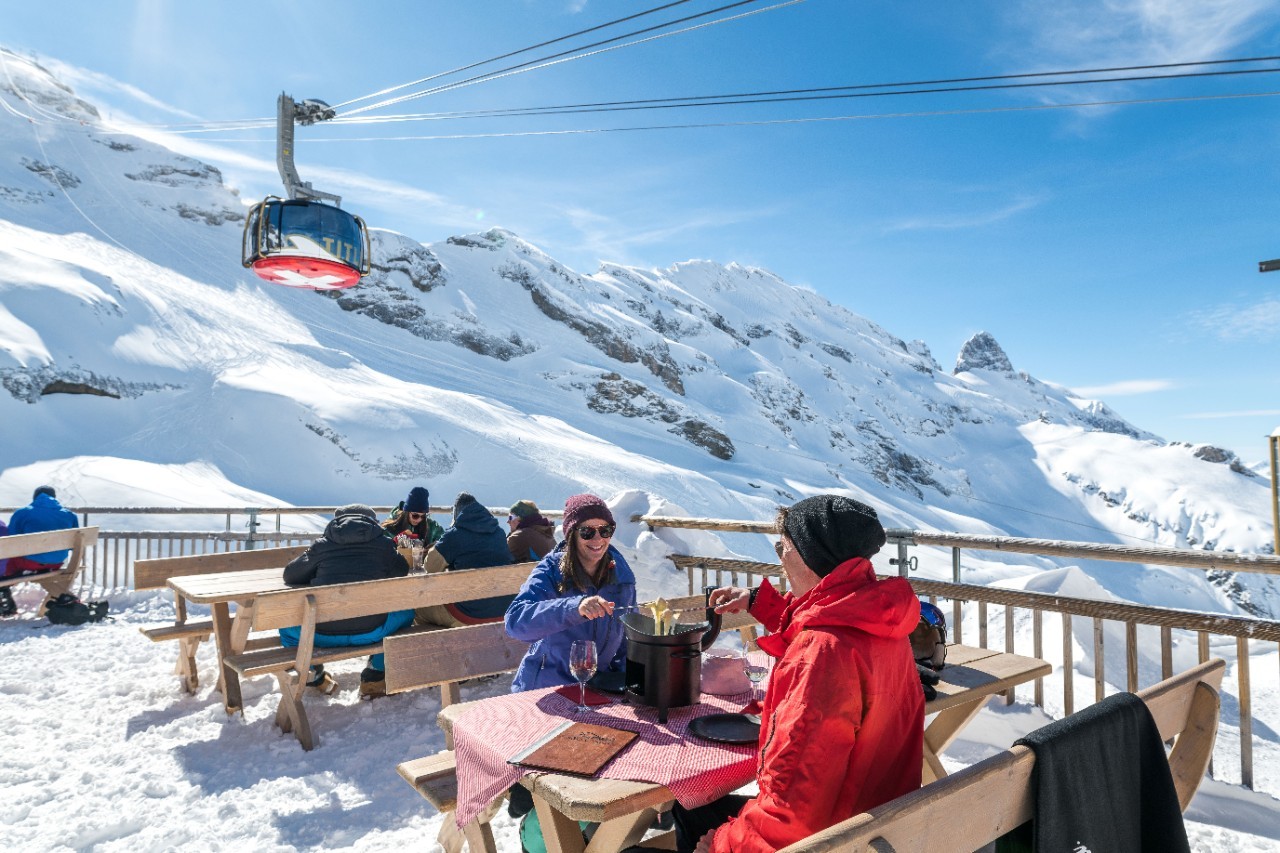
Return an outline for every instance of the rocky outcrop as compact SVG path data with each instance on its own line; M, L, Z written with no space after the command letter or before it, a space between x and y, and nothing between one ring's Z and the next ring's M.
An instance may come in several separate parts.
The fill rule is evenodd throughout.
M363 472L388 480L427 480L445 476L451 473L458 464L458 453L446 443L441 447L434 444L429 451L422 448L415 441L410 444L412 452L396 454L388 458L381 456L371 460L362 458L359 453L349 447L343 435L327 425L319 423L306 423L306 428L331 443L360 467Z
M0 383L14 398L30 403L37 403L42 397L55 394L81 394L105 397L115 399L140 397L147 392L176 389L180 386L165 383L133 382L115 377L103 376L79 367L60 368L52 364L40 367L0 369Z
M29 158L23 157L21 161L25 168L43 178L55 186L65 190L76 188L81 185L81 180L71 172L59 166L36 161Z
M625 379L617 373L607 373L595 383L587 402L588 408L600 413L615 414L630 418L639 418L670 425L668 432L679 435L692 444L705 450L713 456L723 460L731 459L736 451L730 438L701 419L689 416L682 406L667 401L641 384Z
M1004 351L992 336L984 331L972 336L961 348L953 373L957 374L978 369L989 370L1009 374L1013 374L1013 366Z
M375 231L372 242L371 272L366 282L390 285L400 279L419 292L427 293L446 283L447 277L443 266L436 256L426 247L403 239L394 241Z
M608 357L623 363L641 363L672 392L683 395L684 391L680 370L671 356L666 341L658 341L648 346L638 345L626 338L615 328L571 312L559 304L548 288L543 287L524 266L512 263L503 265L497 271L500 276L518 284L529 293L534 304L545 316L572 329Z
M1211 445L1202 445L1195 448L1193 455L1197 458L1215 464L1225 464L1234 472L1253 478L1260 477L1257 473L1243 464L1237 455L1231 451Z
M243 212L229 208L223 208L215 210L208 210L194 207L180 202L174 209L180 217L193 221L199 221L211 226L216 226L231 222L242 222L246 216Z
M149 166L139 172L125 173L125 177L135 181L145 182L172 187L222 185L222 174L216 167L188 158L177 158L177 164L158 164Z

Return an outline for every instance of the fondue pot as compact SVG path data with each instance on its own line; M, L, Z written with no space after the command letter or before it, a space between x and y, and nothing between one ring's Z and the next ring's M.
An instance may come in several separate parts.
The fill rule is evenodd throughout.
M658 723L666 723L668 708L697 704L701 690L701 653L713 643L721 628L721 615L707 607L705 621L675 624L672 634L657 635L653 617L638 613L628 613L621 618L627 636L626 696L635 703L658 708ZM704 591L708 596L715 587L709 587Z

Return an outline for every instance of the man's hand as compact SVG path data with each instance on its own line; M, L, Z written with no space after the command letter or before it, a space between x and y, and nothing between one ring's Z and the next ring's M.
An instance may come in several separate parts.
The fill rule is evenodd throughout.
M748 608L750 600L750 590L736 587L723 587L714 590L709 594L708 603L718 613L737 613Z
M579 613L587 619L591 620L611 615L614 609L615 603L596 595L583 598L578 607Z

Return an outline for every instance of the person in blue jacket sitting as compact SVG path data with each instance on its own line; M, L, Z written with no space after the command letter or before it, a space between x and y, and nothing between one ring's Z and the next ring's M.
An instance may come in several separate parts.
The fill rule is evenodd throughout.
M426 555L425 568L426 573L504 566L512 562L506 539L496 518L471 493L461 492L455 500L453 523L446 529ZM502 621L513 596L505 595L454 603L417 608L417 624L454 627Z
M576 640L595 640L600 672L625 670L626 646L621 620L609 618L616 607L633 607L636 603L635 576L620 552L609 544L617 525L606 503L596 495L584 494L567 499L563 518L564 540L537 565L508 608L505 617L506 633L513 638L531 644L513 679L512 692L578 683L571 674L569 662L571 644Z
M8 527L8 535L18 535L77 528L79 524L76 514L63 507L57 499L55 489L49 485L42 485L35 490L30 504L15 511L11 517ZM59 570L70 554L68 549L60 550L10 558L6 564L0 561L4 577L10 577L40 574ZM9 587L1 587L0 592L0 617L15 614L17 609Z
M505 612L505 629L511 638L531 643L513 679L512 692L578 683L570 671L570 648L575 640L593 640L597 646L598 671L625 671L626 643L621 620L610 618L616 608L636 606L635 576L621 553L610 544L617 525L607 503L593 494L572 495L566 502L563 517L563 541L540 561ZM518 784L511 789L508 813L513 817L534 816L530 793ZM527 850L538 836L535 826L521 825L522 846Z

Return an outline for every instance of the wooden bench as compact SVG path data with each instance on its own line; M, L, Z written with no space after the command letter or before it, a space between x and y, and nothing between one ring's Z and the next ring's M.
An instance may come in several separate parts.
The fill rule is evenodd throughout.
M527 649L527 644L508 637L502 624L496 623L443 630L427 634L394 635L383 642L387 665L387 691L393 693L433 686L441 687L441 708L460 700L459 681L511 672L517 668ZM443 815L456 808L457 779L451 732L446 734L446 750L430 756L405 762L397 766L398 773ZM463 839L472 853L482 850L491 853L495 850L493 836L484 815L481 819L472 823L459 832L447 816L437 840L447 853L459 853ZM739 630L747 641L754 636L755 620L746 612L723 616L722 631ZM704 596L690 596L669 601L671 608L692 610L703 606Z
M525 563L506 566L342 584L295 588L259 594L238 609L232 628L232 648L244 648L249 631L273 631L297 625L301 630L298 646L248 650L227 656L224 662L243 677L270 674L278 680L281 696L275 720L283 732L292 731L307 751L314 747L314 738L301 701L305 679L311 665L382 653L385 641L361 646L315 647L315 628L318 623L435 605L452 604L490 597L516 594L535 564ZM446 630L432 626L410 626L394 636L434 633Z
M98 540L99 527L87 527L0 537L0 559L5 559L68 549L72 552L61 569L43 574L14 576L0 579L0 588L14 586L21 583L37 583L47 594L37 610L37 616L43 615L49 601L64 593L69 592L82 568L86 549L95 545Z
M282 572L284 566L307 549L305 545L172 557L136 561L133 567L134 589L138 591L165 589L170 578L280 567ZM184 597L175 596L175 620L173 624L140 628L141 633L153 642L178 641L179 651L175 671L185 692L193 694L198 689L199 681L195 658L200 643L209 638L213 630L212 619L189 621ZM258 644L264 646L280 646L277 637Z
M1016 746L785 848L783 853L863 852L900 853L946 850L978 850L1033 817L1034 805L1030 782L1035 755L1028 746ZM1211 758L1219 720L1219 689L1226 664L1220 659L1213 659L1137 693L1147 703L1163 739L1177 738L1168 758L1181 809L1185 811L1201 782Z

